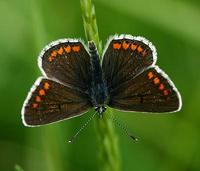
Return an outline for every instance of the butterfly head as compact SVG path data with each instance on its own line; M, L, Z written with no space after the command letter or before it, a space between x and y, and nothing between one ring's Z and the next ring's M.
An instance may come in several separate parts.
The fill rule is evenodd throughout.
M94 42L92 41L88 41L88 47L90 51L92 51L96 50L96 47Z
M97 112L100 118L104 117L103 116L103 114L106 110L106 106L102 105L100 106L96 106L95 109L96 113Z

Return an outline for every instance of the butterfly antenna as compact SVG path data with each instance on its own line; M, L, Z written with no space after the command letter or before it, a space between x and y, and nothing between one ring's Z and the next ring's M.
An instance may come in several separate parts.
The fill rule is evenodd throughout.
M122 129L125 133L127 135L133 140L136 141L138 141L138 138L137 138L132 134L128 131L127 127L120 121L116 118L116 116L111 115L110 117L115 125L116 125Z
M77 134L73 134L75 135L67 142L69 143L73 143L76 138L80 133L89 123L94 117L97 113L96 111L95 113L91 115L87 121L87 122L84 123L81 127L76 133Z

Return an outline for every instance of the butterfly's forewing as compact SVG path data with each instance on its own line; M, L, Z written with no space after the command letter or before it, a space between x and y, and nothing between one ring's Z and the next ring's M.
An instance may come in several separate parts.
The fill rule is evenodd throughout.
M103 56L103 60L102 67L104 74L105 79L108 89L108 93L114 88L116 88L120 84L125 82L131 79L143 71L148 67L152 65L156 62L156 51L154 46L147 40L141 37L134 37L127 35L124 35L120 36L115 36L110 39L107 44L108 44L105 52Z
M46 46L42 51L39 57L39 66L41 69L44 75L52 79L57 80L62 83L65 84L81 89L83 91L87 91L91 81L90 62L90 57L84 46L79 40L69 39L62 39L53 42Z
M162 72L157 66L153 66L155 67L151 67L135 77L135 78L124 83L112 90L110 94L110 101L108 105L114 108L127 111L153 112L157 113L164 112L171 112L178 111L181 107L181 98L177 90L174 85L170 80L167 75Z
M77 116L82 114L88 110L91 106L90 102L88 100L88 95L83 92L80 91L71 87L66 86L51 80L44 78L40 77L35 83L33 87L29 93L25 102L23 106L22 112L22 116L24 124L27 126L36 126L50 123L69 118Z
M41 53L38 59L39 66L42 71L43 75L49 79L42 78L38 79L34 86L29 93L27 98L22 109L22 114L23 120L25 125L33 126L45 124L58 121L64 119L73 117L79 115L88 110L91 106L88 95L87 91L90 85L91 80L90 63L90 57L83 44L79 40L69 39L61 39L51 43L44 48Z

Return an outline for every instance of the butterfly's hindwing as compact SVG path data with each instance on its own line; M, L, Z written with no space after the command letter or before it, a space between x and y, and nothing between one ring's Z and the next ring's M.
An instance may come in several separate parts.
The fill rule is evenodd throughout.
M44 75L45 75L49 78L55 79L64 84L70 85L71 86L76 87L84 91L87 91L89 87L91 81L90 62L90 57L83 44L83 43L78 40L66 39L62 39L51 43L44 48L41 53L38 60L39 60L39 65Z
M148 69L143 72L137 76L135 78L124 83L112 90L110 94L110 99L109 106L122 110L129 111L152 112L158 113L165 112L174 112L180 110L181 106L181 98L178 91L177 90L174 85L166 75L156 66Z
M23 106L22 112L22 116L24 124L28 126L34 126L46 124L73 117L80 115L87 111L91 106L88 95L76 89L69 87L48 79L42 77L38 79L29 93L25 102Z

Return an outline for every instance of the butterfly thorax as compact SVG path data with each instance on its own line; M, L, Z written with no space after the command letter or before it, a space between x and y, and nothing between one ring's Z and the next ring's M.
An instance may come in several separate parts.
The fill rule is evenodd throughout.
M102 68L101 67L98 53L95 45L93 42L89 42L89 51L91 59L91 72L92 78L90 90L89 92L90 92L91 101L93 105L94 106L96 111L101 115L105 111L106 107L105 107L107 99L107 91L103 76Z

